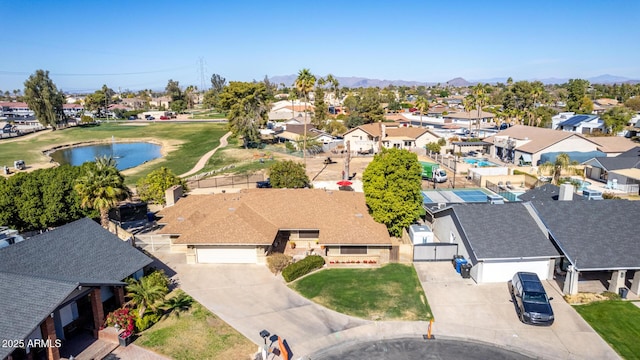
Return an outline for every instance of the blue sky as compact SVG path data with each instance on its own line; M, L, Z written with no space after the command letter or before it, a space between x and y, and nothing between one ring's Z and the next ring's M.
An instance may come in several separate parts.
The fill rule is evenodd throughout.
M562 78L585 78L606 74L640 79L640 1L614 0L605 2L588 0L536 1L461 1L453 2L416 1L192 1L101 1L1 0L4 53L0 65L0 90L22 89L24 80L37 69L49 70L52 80L64 91L92 91L105 84L114 89L163 89L169 79L178 80L181 85L201 85L200 58L204 64L205 81L208 85L211 73L218 73L230 80L249 81L270 76L296 74L301 68L310 68L315 75L353 76L380 79L443 82L459 76L471 80L510 76L517 80L557 77Z

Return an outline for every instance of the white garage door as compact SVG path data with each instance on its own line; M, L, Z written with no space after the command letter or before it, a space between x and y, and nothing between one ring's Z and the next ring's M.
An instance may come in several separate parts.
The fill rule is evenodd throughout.
M255 247L251 246L236 246L232 247L197 247L197 263L227 263L231 264L236 263L257 263L257 252Z
M482 278L479 282L505 282L512 279L513 275L517 272L531 272L536 273L541 280L547 279L549 275L549 260L544 260L542 261L522 261L500 262L484 262L482 266Z

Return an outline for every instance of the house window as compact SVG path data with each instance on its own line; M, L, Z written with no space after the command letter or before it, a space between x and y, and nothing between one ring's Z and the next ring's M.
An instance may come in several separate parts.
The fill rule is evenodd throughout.
M405 147L410 147L412 146L412 142L410 141L405 141L404 144Z
M359 136L359 140L362 140L362 136Z
M319 231L317 230L300 230L299 233L299 238L302 239L318 239L319 235Z
M340 254L343 255L366 255L367 253L367 247L365 246L350 246L346 247L340 247Z

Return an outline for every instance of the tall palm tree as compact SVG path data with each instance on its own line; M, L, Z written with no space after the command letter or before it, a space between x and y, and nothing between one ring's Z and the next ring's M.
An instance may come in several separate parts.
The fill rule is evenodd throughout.
M304 96L305 102L304 132L303 158L306 165L306 150L307 128L307 110L308 94L312 91L314 86L316 82L316 77L311 73L309 69L305 68L299 71L298 76L295 82L295 86L300 94Z
M420 111L420 127L423 128L423 115L425 111L428 111L429 107L429 103L427 99L421 96L416 100L415 104L416 108Z
M115 166L115 162L112 157L101 157L96 159L95 167L88 170L85 175L77 179L74 188L81 198L81 207L96 209L100 212L101 224L104 228L108 228L109 223L108 214L109 210L117 205L118 202L124 200L130 196L130 192L128 188L124 183L124 178L120 173Z
M128 304L138 308L139 317L142 317L147 309L148 308L153 310L157 310L157 305L160 300L164 299L165 294L165 290L160 284L154 284L148 277L144 277L139 280L133 280L126 286L127 296L130 299Z
M339 99L339 92L340 88L339 86L339 82L336 77L335 77L331 74L327 74L326 79L327 83L331 83L331 87L334 94L334 108L338 103L339 105L338 97Z
M477 110L476 129L479 130L480 124L480 118L483 106L487 104L489 100L489 95L490 89L488 84L479 83L472 88L472 94L474 105Z

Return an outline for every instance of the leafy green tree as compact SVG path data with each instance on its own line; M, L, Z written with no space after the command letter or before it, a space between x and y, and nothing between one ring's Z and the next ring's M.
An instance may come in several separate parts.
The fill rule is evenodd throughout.
M477 109L476 127L479 131L480 123L480 119L483 107L488 103L489 99L489 95L491 92L491 88L489 84L485 84L479 83L472 88L472 92L470 98L472 105L472 109Z
M625 104L625 106L637 112L640 112L640 96L636 96L627 100L624 104Z
M325 122L328 116L328 107L324 100L324 89L320 87L316 87L315 93L314 110L313 116L312 118L312 122L315 127L319 129L326 129Z
M630 121L634 114L631 110L621 106L616 106L606 111L602 116L605 125L610 132L611 135L615 135L624 129L628 122Z
M183 113L187 108L187 103L183 100L175 100L170 103L170 107L173 112L179 113Z
M108 228L108 213L110 209L116 206L118 202L130 197L130 192L124 183L124 178L113 164L113 159L109 157L96 159L95 168L89 169L85 175L77 179L76 183L74 187L81 199L81 207L86 208L97 209L100 213L101 224L104 228Z
M426 148L429 152L436 153L440 153L441 149L441 145L439 143L435 142L431 142L426 144Z
M406 150L392 148L383 150L375 155L373 161L368 165L363 174L363 186L366 202L374 219L378 222L386 225L390 234L397 237L401 236L402 230L412 224L422 213L421 174L421 168L417 159L417 155Z
M246 149L249 143L260 141L259 128L265 124L268 118L269 104L267 92L264 83L232 82L220 93L218 104L220 109L226 113L229 120L229 127L233 134L242 138Z
M326 81L331 84L331 88L334 95L334 100L333 104L334 106L339 105L340 87L340 86L339 82L337 78L331 74L326 75Z
M184 100L184 94L179 84L179 81L174 81L171 78L165 88L166 93L171 97L172 101L183 100Z
M148 308L152 310L157 310L159 303L164 297L166 293L161 285L155 283L147 277L144 277L139 280L131 280L126 287L127 292L127 296L129 299L128 304L138 309L139 318L143 316Z
M566 110L578 113L590 113L593 109L593 105L588 98L586 93L589 86L589 81L581 79L570 79L567 85L568 97L567 99ZM590 104L591 109L589 109L589 102Z
M28 173L19 173L7 179L0 179L0 224L23 231L39 230L59 226L86 216L94 217L97 213L84 211L80 206L80 199L73 188L75 182L86 170L88 166L75 167L67 165L47 169L41 169Z
M63 117L64 94L58 90L55 84L49 77L49 71L38 70L25 81L24 100L28 105L31 110L33 110L39 122L46 127L50 125L54 131L58 123Z
M347 130L346 126L341 122L336 120L332 120L326 125L325 130L334 136L343 135Z
M270 182L273 188L303 188L309 185L310 181L306 173L306 168L304 164L296 162L292 160L276 161L270 168L269 171Z
M185 181L181 178L175 175L171 170L164 167L153 171L145 177L138 180L136 190L142 201L164 205L166 204L165 193L166 190L175 185L181 185L187 192L187 186Z
M307 130L307 106L309 93L312 91L316 82L316 78L310 71L310 70L305 68L299 71L298 76L295 82L295 86L298 92L303 95L305 102L304 132L303 133L304 140L303 149L303 157L306 162L306 154L307 146L306 148Z

